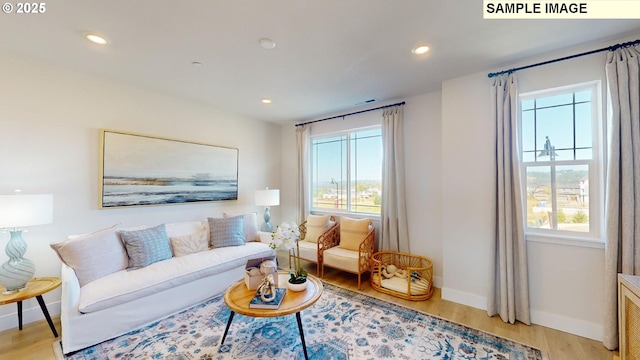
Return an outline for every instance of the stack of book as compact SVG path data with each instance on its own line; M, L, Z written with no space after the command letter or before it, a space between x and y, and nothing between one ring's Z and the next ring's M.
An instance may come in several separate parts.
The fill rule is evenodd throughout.
M275 299L270 302L266 302L262 300L260 295L257 292L256 294L249 304L249 308L258 309L278 309L282 302L286 292L287 288L276 288L276 292Z

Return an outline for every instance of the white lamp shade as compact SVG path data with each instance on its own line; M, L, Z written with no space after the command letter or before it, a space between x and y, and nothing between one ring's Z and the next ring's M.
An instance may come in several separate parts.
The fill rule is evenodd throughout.
M275 206L279 205L279 189L267 189L263 190L257 190L255 193L255 204L258 206Z
M53 201L53 194L24 195L20 194L18 195L0 195L0 228L15 228L52 223Z

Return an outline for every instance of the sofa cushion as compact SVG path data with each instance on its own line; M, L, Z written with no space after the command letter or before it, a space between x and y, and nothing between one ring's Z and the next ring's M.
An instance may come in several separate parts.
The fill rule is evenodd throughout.
M317 243L315 243L307 241L302 241L298 242L299 253L301 258L315 262L317 262L317 255L318 251L317 247Z
M204 231L199 232L181 236L170 237L170 242L172 251L174 256L177 257L187 255L189 254L207 250L209 249L209 245L208 240Z
M306 220L306 234L304 240L310 242L317 243L319 237L329 228L330 220L330 215L315 215L309 214Z
M232 246L239 246L245 244L243 228L243 215L227 218L208 218L210 231L210 236L211 246L214 248L218 248Z
M173 256L171 249L170 242L165 229L165 225L163 224L157 226L140 230L129 231L121 230L120 235L125 246L129 260L128 265L129 270L139 269L159 261L168 259Z
M62 262L73 269L81 287L90 282L106 275L126 269L128 262L126 251L117 232L117 225L113 226L93 233L76 236L70 236L69 240L59 243L50 244L50 246L56 253Z
M248 260L256 258L273 256L275 252L266 244L259 242L253 242L242 245L209 250L157 262L135 271L120 271L101 278L89 284L81 289L78 307L80 312L85 313L102 310L173 287L208 276L239 267L244 268Z
M340 222L340 242L338 247L349 250L358 251L360 245L368 233L370 221L368 218L362 219L354 219L342 216Z
M243 218L243 227L244 241L246 242L261 241L258 234L257 219L257 214L254 212L251 213L241 214ZM229 218L234 217L239 215L233 215L223 212L223 218Z

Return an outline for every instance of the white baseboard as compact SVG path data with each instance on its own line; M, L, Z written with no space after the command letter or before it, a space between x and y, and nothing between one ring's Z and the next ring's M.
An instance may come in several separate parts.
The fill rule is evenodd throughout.
M433 286L437 288L442 288L443 284L443 280L442 277L433 276Z
M24 307L28 302L23 302L23 326L29 323L42 320L46 320L38 303L34 299L35 307L25 308ZM18 323L17 304L6 304L5 306L12 306L14 310L12 313L0 316L0 331L6 330L18 327ZM50 303L46 304L49 313L51 317L58 316L60 315L60 308L61 306L60 301ZM62 329L57 329L59 334Z
M488 309L486 306L487 302L486 297L481 296L474 294L448 288L442 287L442 299L484 310Z
M599 341L603 341L603 325L589 322L556 314L535 310L530 310L532 323L576 335Z
M598 341L602 341L603 337L603 325L589 322L552 313L531 309L531 322L535 324L591 339ZM486 310L487 299L485 297L448 288L442 288L442 299L484 310Z

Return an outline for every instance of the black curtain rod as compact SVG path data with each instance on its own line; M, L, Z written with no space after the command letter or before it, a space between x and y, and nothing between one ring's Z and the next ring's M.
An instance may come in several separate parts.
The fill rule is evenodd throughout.
M403 102L383 106L365 110L350 113L331 117L312 121L296 124L295 125L296 127L323 121L330 120L338 118L343 118L347 116L363 113L367 112L386 108L390 107L406 105L405 104L404 100Z
M614 51L620 48L624 48L640 44L640 39L633 41L602 48L573 55L555 59L538 63L520 67L502 71L488 74L489 78L504 74L509 74L521 70L539 66L557 62L575 58L596 53L606 51Z

